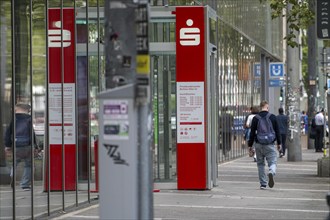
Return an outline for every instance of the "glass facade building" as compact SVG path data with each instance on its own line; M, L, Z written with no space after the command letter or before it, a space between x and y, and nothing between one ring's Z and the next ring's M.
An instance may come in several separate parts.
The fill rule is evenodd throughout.
M95 171L95 146L98 134L98 92L105 90L105 81L106 77L104 47L104 0L89 1L29 0L1 0L0 5L0 112L1 134L5 135L11 121L16 120L15 111L17 102L31 105L30 113L36 136L33 138L42 151L35 153L32 149L27 157L33 162L28 167L20 158L14 146L9 146L11 151L5 148L5 140L1 138L0 151L0 219L27 219L45 216L74 207L97 201L98 196ZM163 16L162 11L171 10L164 6L172 7L186 5L208 5L217 12L217 21L211 24L212 40L217 47L217 103L219 114L217 162L221 163L239 157L247 155L247 149L244 137L243 122L251 106L260 104L262 90L260 80L255 68L256 64L263 63L265 57L273 61L281 61L283 52L283 29L282 20L271 20L269 6L257 0L213 0L207 1L151 0L149 36L150 43L153 121L153 165L154 181L158 183L176 183L176 74L175 37L175 16ZM75 89L72 93L71 115L75 129L73 135L73 153L66 152L65 122L58 127L61 140L58 145L59 151L59 167L51 167L54 161L50 148L53 142L51 130L49 126L53 119L54 105L50 102L54 99L49 82L53 79L49 76L51 66L49 61L51 44L49 37L53 33L46 27L51 18L49 9L54 8L64 11L68 8L74 9L74 34L70 35L74 48L73 60ZM61 60L59 69L61 77L65 78L65 42L64 13L59 13L59 21L63 22L58 27ZM58 85L60 100L57 110L62 120L67 116L65 83L61 81ZM24 191L20 185L22 174L25 168L29 169L32 177L30 191ZM228 121L221 119L225 113L231 115L233 120L228 129ZM74 173L71 184L66 181L70 172ZM54 189L52 184L55 180L59 181L59 189ZM60 170L60 177L52 174L54 168ZM71 162L75 165L68 170L64 167ZM11 188L10 172L15 180ZM75 159L68 162L69 154ZM72 189L66 187L73 183Z

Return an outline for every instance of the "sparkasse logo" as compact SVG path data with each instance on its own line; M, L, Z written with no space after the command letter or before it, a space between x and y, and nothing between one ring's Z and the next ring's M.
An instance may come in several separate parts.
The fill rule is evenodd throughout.
M200 43L200 29L196 27L191 27L193 24L194 23L192 19L188 19L185 24L189 27L181 28L180 31L180 45L185 46L198 46Z
M69 30L63 29L63 33L60 29L62 25L61 21L55 21L52 26L58 29L49 29L48 32L48 46L51 47L69 47L71 44L71 33Z

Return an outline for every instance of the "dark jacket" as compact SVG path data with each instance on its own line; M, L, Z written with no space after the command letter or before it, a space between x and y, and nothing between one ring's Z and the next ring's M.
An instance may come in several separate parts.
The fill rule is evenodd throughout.
M233 116L230 114L226 112L224 113L220 116L219 126L221 130L220 129L220 133L221 131L227 133L231 133L232 131L234 120Z
M287 134L288 132L288 124L289 120L288 116L283 114L280 114L276 116L277 118L277 120L279 128L280 134Z
M32 141L31 135L32 121L31 115L23 113L16 113L16 139L19 132L19 135L28 138L28 144L25 146L31 146L31 139ZM13 143L12 138L13 127L13 123L11 122L9 126L6 130L4 139L5 141L5 146L8 147L12 147ZM34 144L36 148L36 137L34 132L33 130L34 140ZM25 127L20 127L22 125ZM19 147L21 146L16 146Z
M255 141L258 142L256 137L256 133L259 120L257 117L254 117L252 121L251 128L250 138L248 142L248 146L251 147ZM270 114L272 115L268 118L271 120L275 134L276 134L276 140L278 145L282 144L281 143L281 136L279 130L279 128L276 117L274 114ZM261 117L265 117L267 115L268 111L262 111L258 113Z

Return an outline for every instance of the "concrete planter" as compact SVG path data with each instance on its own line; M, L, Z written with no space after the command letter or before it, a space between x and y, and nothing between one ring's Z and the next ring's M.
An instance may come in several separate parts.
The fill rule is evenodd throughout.
M324 157L317 160L317 173L319 177L330 177L330 157Z

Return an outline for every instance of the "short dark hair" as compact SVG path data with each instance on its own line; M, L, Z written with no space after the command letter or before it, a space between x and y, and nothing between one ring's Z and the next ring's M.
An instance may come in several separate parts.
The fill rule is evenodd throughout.
M278 110L280 114L284 113L284 111L282 107L280 107L279 110Z

